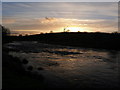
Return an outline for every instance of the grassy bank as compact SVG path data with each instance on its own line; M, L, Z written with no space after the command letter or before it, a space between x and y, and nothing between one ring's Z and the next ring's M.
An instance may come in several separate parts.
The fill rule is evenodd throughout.
M38 89L45 88L45 86L43 82L44 82L44 77L41 75L39 75L35 73L31 73L31 71L25 71L25 69L24 69L22 64L24 63L20 61L19 58L15 57L13 57L10 55L8 55L8 49L3 48L2 59L2 77L3 75L2 80L2 88L3 90L16 89L29 89L33 88L34 89Z
M39 34L35 35L19 36L11 36L7 37L7 39L3 41L38 41L42 43L55 44L61 45L74 46L80 47L91 48L104 49L119 50L120 50L120 42L119 44L120 40L120 34L118 33L94 33L78 32L66 32L62 33L53 33Z

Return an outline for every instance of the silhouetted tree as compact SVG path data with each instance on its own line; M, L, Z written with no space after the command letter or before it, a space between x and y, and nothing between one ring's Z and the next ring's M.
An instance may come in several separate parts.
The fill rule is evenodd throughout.
M25 36L30 36L27 34L25 34Z
M67 31L66 30L66 28L64 28L63 32Z
M69 28L66 32L70 32Z
M53 33L53 31L50 31L50 33Z
M117 32L112 32L112 34L119 34L119 32L115 31Z
M20 37L22 37L22 34L19 34Z
M10 35L10 30L7 28L1 25L0 24L0 29L2 29L2 35L3 37L6 36Z
M44 34L42 31L40 34Z
M1 25L0 24L0 28L2 32L2 44L4 44L10 41L9 37L6 37L10 35L10 30L7 28Z

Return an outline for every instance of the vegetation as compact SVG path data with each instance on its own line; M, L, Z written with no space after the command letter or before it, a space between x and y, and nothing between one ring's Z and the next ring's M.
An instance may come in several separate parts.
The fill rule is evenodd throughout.
M10 32L10 30L2 26L0 27L2 27L3 41L3 42L20 41L38 41L42 43L55 44L61 45L74 46L80 47L91 48L105 49L109 49L120 50L120 43L119 45L120 39L120 33L115 32L111 33L94 32L69 32L69 31L58 33L53 33L53 31L50 31L50 33L45 33L44 35L44 33L33 35L28 35L22 36L21 34L18 36L9 36Z
M120 33L104 33L96 32L92 33L88 32L90 33L86 32L64 32L60 33L53 33L39 34L35 35L21 36L9 36L9 40L14 41L38 41L42 43L55 44L61 45L74 46L80 47L91 48L105 49L109 49L120 50L120 49L119 45L120 47L119 41L120 43Z
M3 90L18 89L24 89L22 88L31 89L31 88L38 89L45 88L44 85L43 80L44 82L44 77L42 75L35 73L30 72L32 71L26 71L23 66L25 60L23 60L23 63L19 58L15 57L14 57L10 55L8 55L8 51L11 51L6 48L3 48L4 53L3 51L2 56L2 84L3 82L2 87Z
M1 25L0 26L1 30L2 28L2 36L4 37L10 35L10 30L7 28Z
M1 25L0 24L0 28L2 31L2 44L7 43L9 41L7 37L10 35L10 30L7 28Z

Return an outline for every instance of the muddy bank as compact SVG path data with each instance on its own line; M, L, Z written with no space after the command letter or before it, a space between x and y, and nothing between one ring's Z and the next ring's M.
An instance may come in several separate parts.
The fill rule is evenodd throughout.
M2 77L3 75L2 79L3 85L2 84L3 89L18 88L40 88L38 89L43 88L45 88L44 81L44 77L41 75L40 74L31 72L33 67L31 66L29 66L27 71L24 69L23 64L27 64L28 61L26 60L20 61L19 58L11 56L12 55L8 55L8 52L6 48L6 51L4 47L2 55ZM43 70L42 68L38 68L38 70Z

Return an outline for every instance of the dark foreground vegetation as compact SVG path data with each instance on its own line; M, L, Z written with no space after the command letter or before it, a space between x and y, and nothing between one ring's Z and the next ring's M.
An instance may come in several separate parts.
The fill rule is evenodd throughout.
M2 90L21 89L38 89L47 88L44 83L44 77L40 74L39 74L36 72L32 72L32 71L34 67L33 66L29 66L29 64L27 70L24 68L25 67L23 66L28 64L28 60L24 59L22 60L18 59L20 58L14 57L11 55L9 55L9 51L11 51L11 49L6 48L5 49L4 44L11 42L9 41L12 41L10 36L10 39L8 39L10 33L9 29L0 26L0 29L2 29L2 45L3 43L2 48ZM43 70L43 68L39 67L38 66L38 71L41 70Z
M75 46L79 47L92 48L103 49L107 49L120 50L120 33L101 33L97 32L93 33L88 32L90 33L84 32L63 32L61 33L52 33L42 34L22 36L10 36L6 37L6 40L4 41L39 41L41 43L56 44L60 45Z
M4 53L3 51L2 56L2 89L4 90L17 89L21 89L19 88L24 89L22 88L27 89L38 89L45 88L44 81L44 77L36 72L32 72L32 69L35 67L30 66L29 65L26 71L25 68L22 66L28 63L28 61L26 59L22 60L18 59L20 58L14 57L8 54L8 50L9 51L7 48L3 48ZM43 70L44 69L39 69L40 67L37 69L39 70Z

